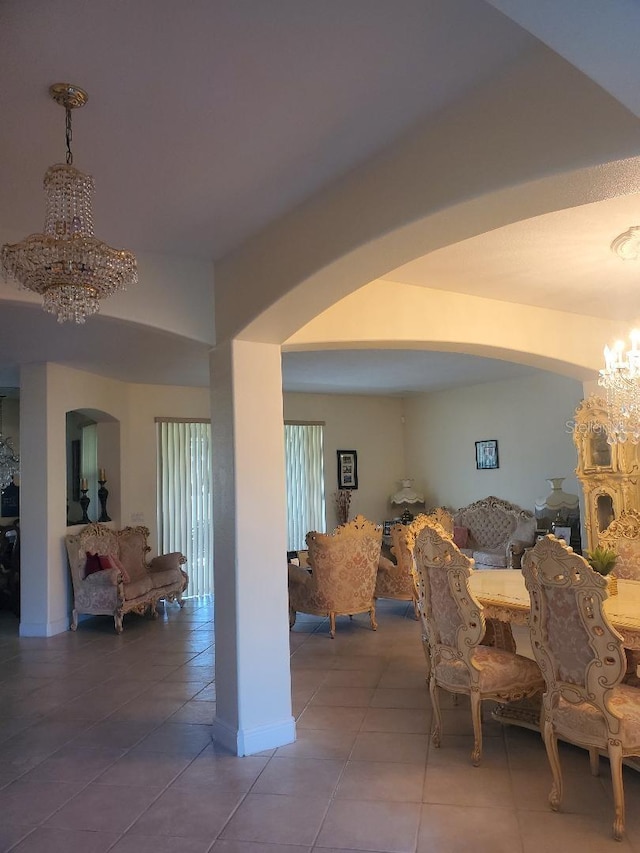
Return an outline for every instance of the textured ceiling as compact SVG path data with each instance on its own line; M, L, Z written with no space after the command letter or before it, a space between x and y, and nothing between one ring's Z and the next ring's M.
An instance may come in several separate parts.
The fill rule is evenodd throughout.
M74 116L74 163L96 177L95 233L109 243L139 252L216 259L269 223L342 177L444 107L507 75L513 63L541 49L537 40L482 0L231 0L99 0L2 0L0 7L0 115L0 230L19 237L41 229L44 213L41 180L47 166L64 158L64 113L47 97L50 83L68 80L89 90L89 104ZM614 234L640 221L640 203L634 195L522 222L437 251L388 274L392 280L623 319L640 316L638 269L611 256L607 248ZM207 386L208 350L204 344L99 316L71 334L33 307L3 301L0 316L0 385L17 385L19 363L47 360L130 381ZM284 355L285 388L385 392L402 386L408 394L424 386L483 381L522 368L449 354L387 352L363 356L361 352Z

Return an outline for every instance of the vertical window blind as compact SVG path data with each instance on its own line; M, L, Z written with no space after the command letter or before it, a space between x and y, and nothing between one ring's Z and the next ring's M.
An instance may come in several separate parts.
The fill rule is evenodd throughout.
M158 519L159 553L182 552L187 558L186 569L189 575L188 596L213 594L213 548L211 470L211 427L208 421L156 419L158 455Z
M307 424L285 423L285 451L288 529L288 550L298 550L306 548L305 539L307 532L314 530L322 532L326 531L326 522L323 453L323 424Z

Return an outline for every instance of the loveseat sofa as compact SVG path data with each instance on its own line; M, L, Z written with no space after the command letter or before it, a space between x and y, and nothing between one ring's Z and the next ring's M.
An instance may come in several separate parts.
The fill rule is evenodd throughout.
M457 510L454 515L454 541L464 554L473 558L478 569L487 568L519 568L521 558L525 549L534 545L537 523L533 513L509 502L493 496L490 496Z
M130 527L117 531L98 523L92 523L83 528L78 534L69 534L65 538L74 595L71 629L77 630L78 614L113 615L117 633L123 632L123 615L128 612L145 613L156 616L156 606L159 600L171 601L176 600L183 606L182 596L188 585L188 575L182 567L187 559L179 552L158 556L147 562L149 529L143 526Z

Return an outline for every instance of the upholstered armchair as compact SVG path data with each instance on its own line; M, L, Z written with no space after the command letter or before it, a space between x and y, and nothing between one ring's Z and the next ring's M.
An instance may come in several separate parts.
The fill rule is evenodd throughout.
M563 793L563 782L557 743L558 738L589 750L592 775L598 775L600 749L607 752L610 764L614 804L613 836L619 841L624 834L625 812L622 769L622 757L640 755L640 689L621 683L626 667L622 638L609 622L603 610L603 603L607 596L607 582L561 540L547 535L525 554L523 572L531 601L530 627L533 651L546 681L542 715L543 737L553 778L549 801L552 810L560 809Z
M336 616L368 612L372 629L377 630L374 593L382 540L382 529L359 515L355 519L337 528L333 534L324 534L313 531L306 535L310 571L302 567L288 564L290 627L295 624L297 612L329 616L331 638L335 638Z
M416 536L426 524L440 523L450 535L453 529L453 518L444 508L438 508L428 515L420 514L408 525L396 524L391 527L390 532L392 542L391 551L396 563L384 557L380 558L375 591L375 598L388 598L413 602L415 618L419 620L418 600L413 551Z
M472 764L479 765L482 754L481 700L513 701L531 696L543 690L544 682L536 662L507 650L480 644L485 631L485 620L482 607L470 590L469 581L473 561L464 555L439 525L426 525L416 538L414 553L419 581L419 606L431 659L429 685L433 709L432 741L435 747L440 747L442 723L438 692L441 687L454 694L470 695L474 740Z

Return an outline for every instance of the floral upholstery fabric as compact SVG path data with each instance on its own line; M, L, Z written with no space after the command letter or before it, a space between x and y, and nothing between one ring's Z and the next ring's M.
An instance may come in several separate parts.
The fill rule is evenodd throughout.
M119 558L127 571L132 582L146 578L148 574L148 570L146 562L147 545L146 536L134 528L127 537L122 537L119 543Z
M427 580L430 596L430 606L432 617L437 633L432 642L454 647L456 646L458 629L463 623L460 612L455 599L451 592L448 580L448 574L445 568L432 568L428 574Z
M640 540L631 540L619 539L614 548L617 554L617 560L613 571L618 578L640 581Z
M557 664L557 672L556 676L558 680L579 685L584 685L586 667L595 657L589 643L589 635L582 622L575 604L575 594L571 588L557 588L543 590L547 607L546 638Z
M640 513L634 509L623 511L616 520L612 521L606 529L598 535L599 544L606 548L613 550L618 556L614 570L616 576L623 579L640 580Z
M589 702L572 703L560 697L554 716L557 729L560 734L565 733L576 735L577 733L606 742L608 733L604 716L598 708ZM617 716L621 717L619 733L612 732L623 740L627 749L640 745L640 689L624 684L620 684L609 691L607 698L607 706Z
M410 568L394 563L386 557L380 557L376 581L375 592L375 598L390 598L402 600L412 600L415 595L415 587Z
M354 521L337 529L332 535L310 532L306 538L311 574L301 567L289 566L289 601L291 610L321 615L358 613L371 610L374 606L374 592L380 557L382 530L368 522L362 527L363 518L358 516Z
M514 694L521 695L538 689L542 691L544 684L540 670L535 661L505 650L480 645L475 648L472 657L472 667L478 673L474 681L481 692L506 698ZM440 660L436 666L436 678L441 683L469 689L471 685L471 674L468 666L461 660Z

